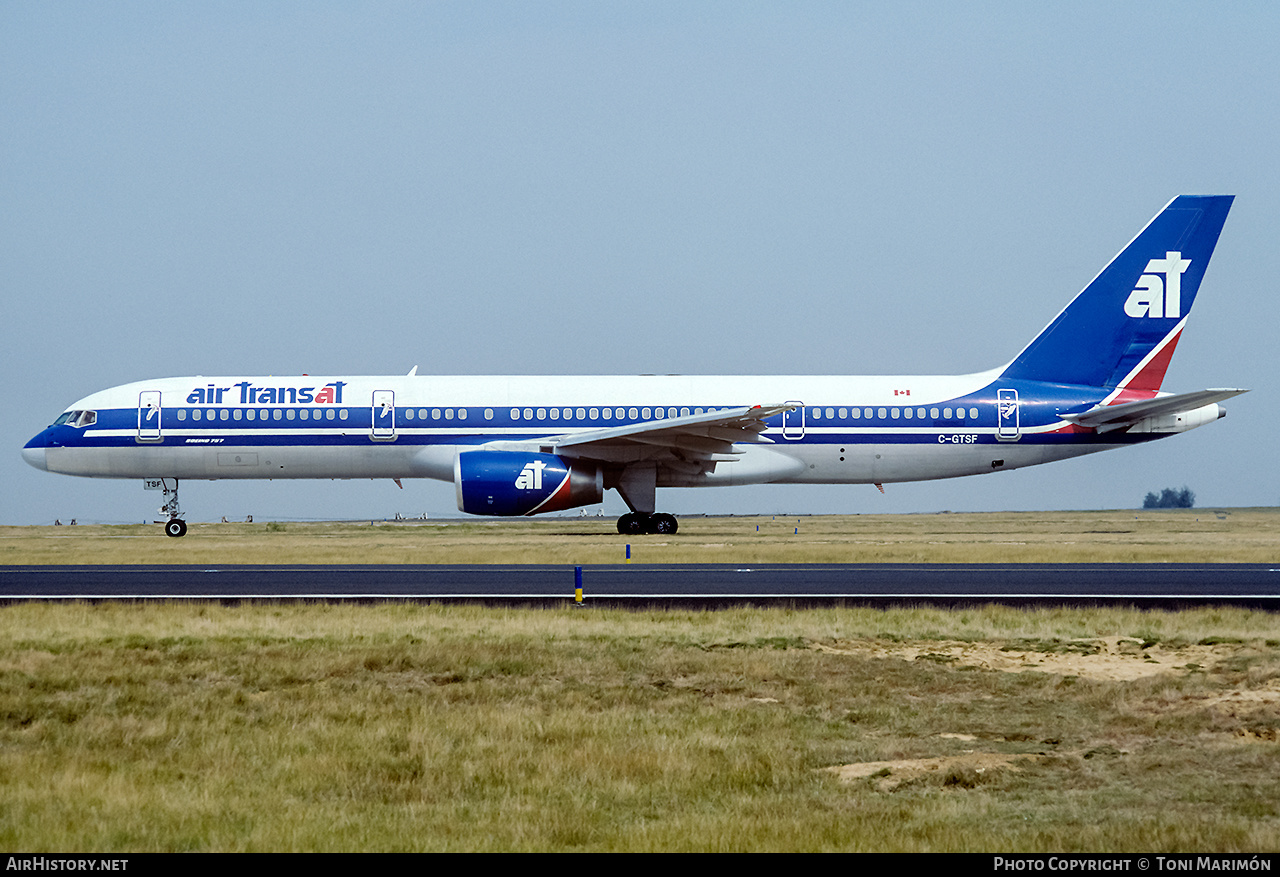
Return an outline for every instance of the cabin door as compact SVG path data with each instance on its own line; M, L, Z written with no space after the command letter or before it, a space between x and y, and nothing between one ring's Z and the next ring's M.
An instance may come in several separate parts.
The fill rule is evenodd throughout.
M788 401L786 405L795 406L795 410L786 411L782 412L782 432L784 439L793 440L803 439L805 432L805 411L803 403L798 401Z
M372 403L372 418L371 439L379 441L395 440L395 412L394 391L386 390L378 390L373 392Z
M136 440L140 442L158 442L162 439L161 426L161 391L142 391L139 396L138 411L138 422Z
M998 421L997 438L1001 441L1017 441L1020 437L1020 422L1018 393L1016 389L997 389L997 411Z

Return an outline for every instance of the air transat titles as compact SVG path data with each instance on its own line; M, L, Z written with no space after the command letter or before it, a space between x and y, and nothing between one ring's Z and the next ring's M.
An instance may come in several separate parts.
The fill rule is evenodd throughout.
M224 404L224 394L234 388L240 388L239 404L343 404L343 389L348 382L336 381L325 385L318 390L314 387L259 387L245 380L230 387L217 387L213 385L193 389L186 399L188 404Z

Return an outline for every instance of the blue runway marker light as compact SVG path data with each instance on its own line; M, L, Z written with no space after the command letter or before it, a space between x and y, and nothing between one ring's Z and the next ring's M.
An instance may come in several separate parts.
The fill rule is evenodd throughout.
M582 569L580 565L575 567L575 605L580 606L583 604Z

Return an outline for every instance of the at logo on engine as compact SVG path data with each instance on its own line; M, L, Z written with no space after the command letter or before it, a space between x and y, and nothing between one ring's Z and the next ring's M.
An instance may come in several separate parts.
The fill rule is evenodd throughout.
M535 460L526 464L514 483L514 487L518 489L529 489L538 490L542 489L542 470L547 467L547 463Z

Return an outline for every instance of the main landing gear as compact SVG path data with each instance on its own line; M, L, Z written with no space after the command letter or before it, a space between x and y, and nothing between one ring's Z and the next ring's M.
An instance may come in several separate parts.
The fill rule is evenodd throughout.
M618 533L625 535L659 534L666 535L675 535L678 529L678 521L674 516L666 513L654 513L632 512L619 517L617 524Z
M172 479L173 485L171 489L169 483L170 479L162 479L164 494L166 501L159 509L159 513L168 517L167 521L164 525L164 533L170 537L183 537L187 531L187 526L180 516L181 515L178 498L178 479Z
M669 514L655 512L657 469L651 462L627 466L616 478L616 482L607 486L615 487L631 511L618 519L617 528L619 533L625 535L657 534L674 535L678 529L678 523L675 517Z

